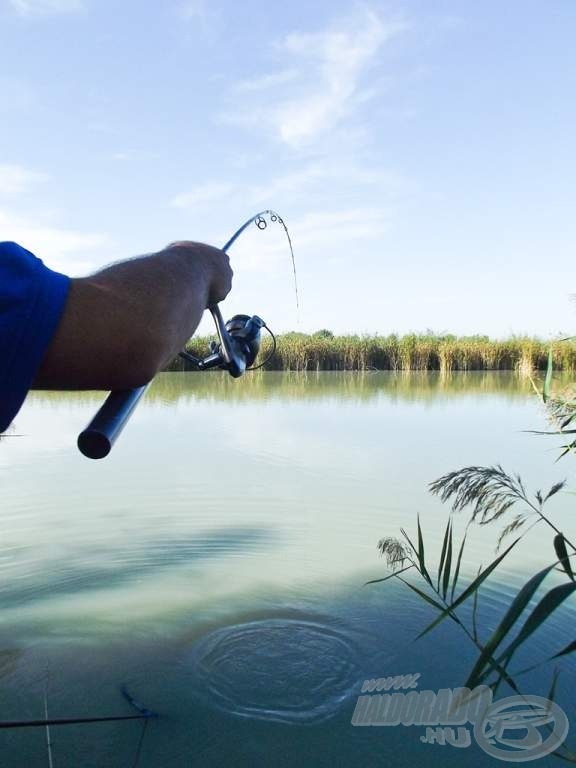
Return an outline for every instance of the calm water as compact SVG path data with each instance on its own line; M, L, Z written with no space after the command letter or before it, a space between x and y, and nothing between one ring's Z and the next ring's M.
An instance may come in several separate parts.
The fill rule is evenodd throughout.
M432 562L437 559L448 510L427 493L427 484L445 472L470 464L499 464L522 475L535 491L573 472L571 457L555 465L558 442L522 431L546 428L545 417L529 386L511 374L409 375L367 374L261 374L236 382L218 374L164 374L158 378L111 455L100 463L84 459L75 448L76 436L102 400L97 394L34 394L19 417L13 433L0 443L2 510L0 517L0 720L43 717L45 685L51 717L130 714L118 690L124 683L141 702L162 715L147 728L138 766L301 766L412 765L424 759L432 766L497 764L474 746L464 750L420 744L423 728L355 728L349 723L364 678L421 672L420 689L456 687L465 681L474 654L465 636L447 622L419 642L412 641L434 614L398 583L362 586L387 572L375 549L378 540L404 526L412 532L419 512ZM134 765L141 727L138 722L52 728L54 767ZM527 575L553 561L552 534L538 527L485 588L479 610L481 628L488 633ZM0 731L0 767L48 766L44 730ZM520 667L539 661L573 640L574 612L568 605L533 639ZM470 574L493 557L498 528L472 528L464 572ZM549 506L559 527L574 531L573 496L563 492ZM523 691L547 695L550 668L523 677ZM575 667L568 657L559 683L558 702L568 706ZM456 518L457 533L464 531L465 516Z

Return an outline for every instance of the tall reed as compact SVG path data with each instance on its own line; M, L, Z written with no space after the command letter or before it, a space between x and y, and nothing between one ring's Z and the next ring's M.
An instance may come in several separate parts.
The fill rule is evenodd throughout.
M576 344L569 342L557 343L529 337L513 337L502 340L493 340L485 336L458 337L450 335L415 334L382 336L378 335L351 335L331 336L327 333L321 334L288 333L279 336L276 354L265 367L270 370L314 371L319 370L349 371L362 370L386 370L403 371L436 370L446 373L455 371L494 370L513 370L525 376L533 371L546 369L549 350L552 345L554 370L576 372ZM193 354L202 355L207 353L209 339L197 337L189 343L188 348ZM169 370L186 370L188 366L184 361L176 360L169 366ZM268 338L262 343L261 360L271 351L271 345Z

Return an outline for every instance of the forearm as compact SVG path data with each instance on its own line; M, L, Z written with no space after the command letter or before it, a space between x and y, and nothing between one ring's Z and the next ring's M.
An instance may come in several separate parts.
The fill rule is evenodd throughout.
M75 389L122 389L145 384L175 356L194 332L211 298L213 283L208 247L189 244L185 246L173 245L161 252L112 265L90 277L73 280L62 320L34 383L34 388Z

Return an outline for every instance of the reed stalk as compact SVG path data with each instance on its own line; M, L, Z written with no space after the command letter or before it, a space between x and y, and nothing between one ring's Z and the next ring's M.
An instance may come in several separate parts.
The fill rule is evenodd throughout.
M444 374L459 371L478 371L511 370L528 377L533 371L546 370L550 346L553 352L554 370L576 373L576 344L554 342L528 337L515 337L495 341L485 336L458 337L451 335L413 334L399 335L351 335L331 336L328 331L317 334L287 333L278 337L277 353L266 366L266 370L307 371L349 371L372 370L415 371L439 371ZM192 354L203 355L207 353L209 338L198 337L191 340L187 348ZM187 370L186 361L178 359L169 366L168 370ZM271 348L269 339L264 339L261 352L263 360Z

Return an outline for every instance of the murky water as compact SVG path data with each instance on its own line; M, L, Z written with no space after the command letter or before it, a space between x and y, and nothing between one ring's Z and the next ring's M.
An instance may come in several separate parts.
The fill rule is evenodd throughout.
M555 465L558 442L524 432L546 427L545 417L528 384L507 373L454 375L365 373L307 375L263 374L235 382L218 374L165 374L159 377L110 456L102 462L87 461L75 449L76 436L102 400L97 394L37 393L30 398L11 435L0 442L1 513L0 518L0 721L43 717L45 688L51 717L86 717L132 713L119 691L122 685L161 717L149 723L138 753L141 725L134 722L52 728L54 766L299 766L413 765L424 759L431 765L496 763L474 745L466 750L421 744L419 727L356 728L349 723L364 679L420 672L421 690L461 686L474 658L474 649L457 627L447 622L417 643L413 640L435 613L397 581L366 587L365 581L386 575L375 546L380 537L415 530L416 514L420 514L430 563L437 562L448 510L427 492L427 483L446 472L469 464L499 464L522 475L533 491L573 473L571 457ZM526 577L554 560L551 532L537 526L482 591L478 616L481 635L487 636ZM0 730L0 767L49 765L44 730ZM574 612L568 602L519 656L519 667L536 663L573 640ZM462 568L464 578L492 559L499 528L472 528ZM563 492L549 505L557 525L573 530L573 496ZM521 679L524 692L547 695L551 669L544 667ZM558 701L569 706L574 664L567 656L558 685ZM455 518L457 535L462 535L467 518Z

